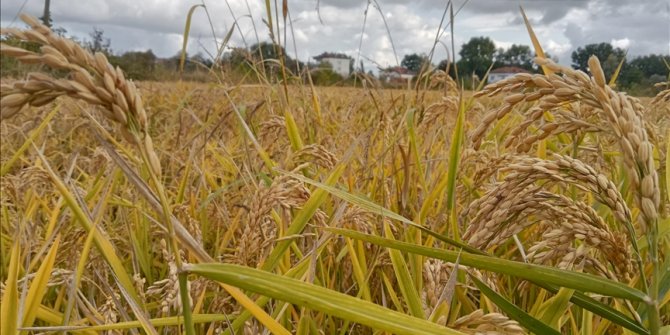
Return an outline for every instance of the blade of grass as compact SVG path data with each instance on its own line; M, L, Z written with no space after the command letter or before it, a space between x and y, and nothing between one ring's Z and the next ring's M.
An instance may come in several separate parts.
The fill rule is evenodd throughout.
M299 174L294 173L275 168L275 171L285 174L304 182L315 186L347 202L355 205L371 213L378 214L396 220L420 230L436 238L441 241L462 249L471 253L480 253L482 252L461 242L459 242L437 233L410 220L373 202L368 199L350 193L339 189L335 187L318 182Z
M408 306L411 315L418 318L425 319L425 315L423 309L420 296L414 284L407 264L399 250L389 250L389 254L400 291ZM391 240L393 235L389 225L385 223L384 228L386 237L387 235Z
M428 321L390 310L379 305L338 292L290 278L259 270L232 264L220 264L194 264L185 266L186 271L220 282L232 285L280 300L323 312L350 321L397 334L461 334L461 333Z
M2 320L0 327L1 333L0 335L11 335L16 334L17 330L18 316L18 283L19 263L20 255L19 240L16 239L11 249L9 265L7 271L8 276L5 282L5 286L0 308L0 317Z
M300 135L300 132L294 118L292 113L287 109L284 114L286 127L289 140L292 148L295 153L303 148L303 142Z
M56 259L57 253L60 243L60 235L57 235L49 251L42 261L42 263L36 272L27 294L26 301L26 305L24 309L23 322L24 327L33 325L37 314L38 308L40 306L45 294L47 290L47 285Z
M460 235L457 222L455 219L456 214L455 211L456 179L458 171L458 166L463 144L465 116L465 109L464 100L461 91L461 95L459 99L459 108L457 120L452 134L449 157L447 176L447 183L446 187L447 197L447 210L450 215L450 220L453 239L460 242Z
M604 295L638 301L648 302L649 298L645 293L615 281L589 274L563 270L550 267L519 262L488 256L460 253L460 262L465 266L470 266L480 269L546 283ZM344 236L361 240L381 246L411 253L415 253L453 263L458 259L459 252L426 247L380 237L345 229L326 227L325 230Z
M11 158L4 163L0 168L0 177L1 177L8 173L13 166L16 162L23 154L49 123L58 112L60 109L60 104L58 104L45 116L43 120L37 128L33 131L31 133L19 149L13 154Z
M415 114L416 110L414 108L410 108L406 115L406 120L409 140L409 144L411 148L412 155L414 159L415 170L418 175L420 184L424 190L428 188L426 184L425 175L425 171L421 163L419 150L415 127ZM411 176L405 176L405 178L409 178Z
M183 74L183 71L187 53L186 51L190 30L192 17L195 11L199 7L204 7L203 4L192 5L188 12L186 21L183 33L183 40L181 52L180 57L180 61L179 66L180 74Z
M559 330L561 329L560 322L561 317L565 314L569 306L570 299L575 291L574 289L561 288L553 297L542 303L538 315L539 319L554 329Z
M325 190L317 189L310 197L304 205L302 209L296 214L284 235L289 236L300 234L321 204L326 200L328 194ZM261 268L266 271L270 271L273 270L290 245L290 244L295 242L291 239L279 241L275 246ZM344 172L346 166L342 164L335 168L335 169L327 179L325 184L334 185Z
M626 50L624 54L617 67L612 75L608 84L611 88L615 88L616 86L616 80L617 80L623 65L625 64L626 58L626 57L628 50Z
M560 332L557 331L541 321L533 317L520 308L518 307L490 288L484 283L474 276L471 275L470 277L482 294L483 294L494 303L510 318L516 321L531 332L535 334L560 335Z
M522 7L523 6L519 6L526 27L537 57L546 58L546 57L541 45L538 40ZM547 66L542 65L541 67L545 75L551 75L553 72Z
M71 209L76 220L87 231L94 234L94 242L100 253L110 266L112 270L118 277L120 282L129 293L134 300L138 300L138 295L134 287L132 279L125 269L122 262L118 256L113 245L101 232L98 226L94 225L90 218L79 205L76 199L63 182L55 173L51 168L50 165L39 149L34 147L36 152L51 180L58 191L64 198L67 205Z

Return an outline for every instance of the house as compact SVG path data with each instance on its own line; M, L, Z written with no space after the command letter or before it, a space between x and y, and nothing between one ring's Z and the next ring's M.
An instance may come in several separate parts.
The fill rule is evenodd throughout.
M515 75L519 73L530 73L530 72L522 68L511 66L505 66L493 70L489 73L488 80L489 84L497 82L506 79Z
M353 59L345 54L325 52L317 56L313 57L315 60L319 61L321 65L329 64L334 72L340 75L344 78L348 78L351 73L351 68L353 63Z
M413 73L406 68L399 66L393 66L395 67L390 67L383 69L381 69L380 74L380 78L385 82L391 84L405 84L405 83L409 84L416 74Z

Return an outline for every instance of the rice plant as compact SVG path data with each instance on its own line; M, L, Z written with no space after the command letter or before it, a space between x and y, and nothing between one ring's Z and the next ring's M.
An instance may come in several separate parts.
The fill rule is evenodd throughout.
M28 29L3 29L1 34L41 46L37 52L2 44L1 55L59 71L30 73L24 80L1 83L1 219L2 334L57 332L82 333L295 334L659 334L670 331L670 214L669 130L670 88L644 102L613 89L604 76L598 58L589 59L590 74L564 67L542 57L536 59L545 74L522 74L468 93L443 72L431 73L425 86L410 90L386 90L364 77L365 88L323 88L266 79L262 65L254 69L262 85L171 83L132 83L101 54L92 54L24 14ZM271 7L268 1L268 28L280 35Z

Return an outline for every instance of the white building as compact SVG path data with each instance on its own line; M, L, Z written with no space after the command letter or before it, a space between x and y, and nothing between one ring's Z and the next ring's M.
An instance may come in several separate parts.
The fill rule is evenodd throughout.
M488 83L490 84L506 79L515 75L519 73L531 73L524 69L517 67L510 66L506 66L502 67L492 70L489 74L488 79Z
M352 59L346 55L337 53L331 53L325 52L318 56L313 57L315 60L320 61L321 64L327 63L331 66L333 71L338 74L344 78L348 78L351 73L351 65Z

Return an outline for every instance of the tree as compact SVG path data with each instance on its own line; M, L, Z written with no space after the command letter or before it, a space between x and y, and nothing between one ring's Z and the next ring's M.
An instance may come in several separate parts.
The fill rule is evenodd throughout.
M635 58L630 62L630 66L638 68L644 76L649 77L655 75L667 76L669 70L666 64L670 64L670 57L666 55L666 56L652 54Z
M157 58L153 53L151 49L144 52L136 51L127 52L120 56L110 56L109 60L112 65L117 65L123 69L128 78L140 80L148 80L155 79L155 73Z
M415 53L413 54L405 55L401 63L401 66L407 69L413 73L419 73L422 69L422 67L429 65L429 61L428 57L424 54L419 55Z
M458 62L459 73L461 73L467 77L474 73L476 75L481 79L493 62L496 51L495 45L491 39L487 37L473 37L467 43L463 44L459 53L461 58Z
M588 68L588 60L590 56L595 55L600 61L605 75L609 77L613 74L620 61L624 58L625 52L619 48L614 48L610 43L601 43L597 44L589 44L583 47L580 47L571 54L572 62L572 67L586 72Z
M284 63L285 69L294 73L300 72L298 70L303 67L304 64L287 56L286 52L284 48L269 42L261 42L253 45L250 49L250 55L258 60L262 57L264 62L263 65L265 68L267 73L273 76L283 74L277 62L267 62L267 60L277 60ZM287 75L291 75L287 73Z
M499 49L496 56L496 66L514 66L522 68L531 71L533 68L533 54L529 46L513 44L508 50Z
M94 27L92 32L88 34L91 38L91 41L86 41L85 45L92 53L99 52L109 55L113 52L110 47L111 43L110 39L104 37L104 30Z
M262 57L263 60L267 60L272 59L279 60L281 55L286 55L284 48L269 42L261 42L251 46L250 51L253 57Z
M641 96L645 95L648 96L655 95L658 91L653 87L656 83L667 80L669 70L665 63L670 64L670 57L661 55L656 55L652 54L635 58L625 63L617 80L617 84L622 88L627 90L631 94Z

